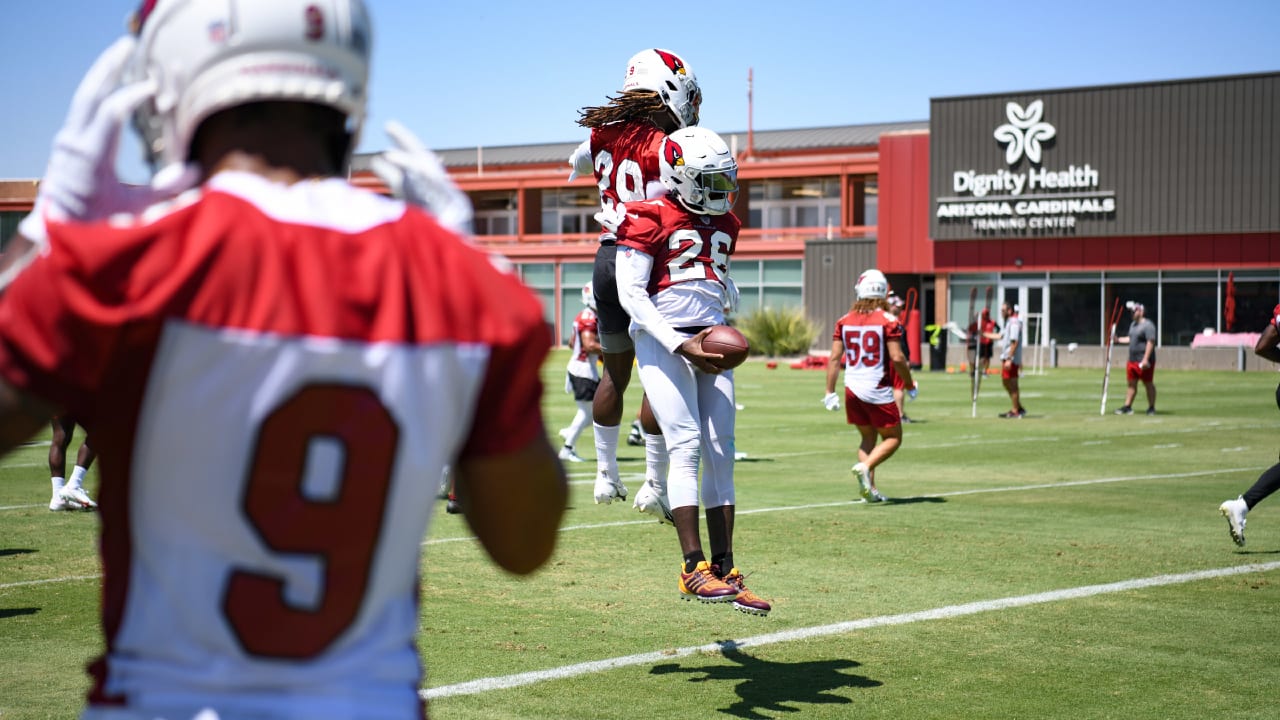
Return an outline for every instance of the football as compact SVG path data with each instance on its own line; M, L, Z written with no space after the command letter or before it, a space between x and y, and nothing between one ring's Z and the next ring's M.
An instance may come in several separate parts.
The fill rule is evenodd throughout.
M727 325L712 326L710 332L702 339L701 346L704 351L723 355L723 358L712 362L719 367L726 370L735 368L743 363L748 356L750 345L744 335L736 329Z

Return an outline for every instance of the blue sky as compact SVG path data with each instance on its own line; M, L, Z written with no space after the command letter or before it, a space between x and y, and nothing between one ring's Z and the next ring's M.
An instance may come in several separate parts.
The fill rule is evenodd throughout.
M665 47L681 53L695 70L704 92L702 125L726 134L748 129L747 69L754 72L753 129L766 130L927 119L930 98L1280 70L1280 0L1163 1L981 2L825 0L821 1L648 4L668 11L624 9L623 5L595 2L368 0L375 28L370 114L359 149L365 153L385 148L384 122L400 119L433 148L453 148L575 141L585 136L575 123L578 108L599 103L619 87L627 58L644 47ZM50 145L77 82L99 52L123 31L124 17L138 4L133 0L47 0L7 3L0 29L0 99L0 178L40 177ZM126 139L119 168L129 180L143 173L136 142Z

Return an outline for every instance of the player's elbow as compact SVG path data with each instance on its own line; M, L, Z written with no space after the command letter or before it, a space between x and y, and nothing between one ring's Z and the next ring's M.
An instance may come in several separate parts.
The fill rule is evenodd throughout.
M486 551L497 565L514 574L529 574L545 564L553 553L560 523L567 504L567 481L563 467L545 438L539 437L524 449L501 457L470 460L460 464L457 477L459 493L464 495L467 521Z

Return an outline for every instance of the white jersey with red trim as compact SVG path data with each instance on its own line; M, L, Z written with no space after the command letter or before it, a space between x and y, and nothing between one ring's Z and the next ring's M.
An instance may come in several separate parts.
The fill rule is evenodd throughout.
M841 342L844 348L845 386L864 402L875 404L893 404L893 370L887 346L889 342L900 342L903 336L902 327L894 315L881 309L867 313L847 313L836 322L832 338Z
M668 195L654 200L627 205L627 216L619 228L617 241L622 254L636 249L652 258L652 266L646 289L656 308L674 327L718 324L724 321L724 290L731 256L735 251L740 222L735 215L701 215L688 212Z
M583 333L598 334L598 323L596 313L589 308L584 308L574 319L574 333L570 359L566 367L568 375L595 380L599 380L599 370L597 366L598 354L586 352L582 342Z
M549 348L539 300L520 282L424 213L335 179L284 186L247 173L221 173L165 210L126 224L50 225L50 249L17 277L0 300L0 377L83 420L99 454L105 656L93 665L90 704L142 713L217 708L223 718L420 718L422 670L415 647L419 560L443 469L460 458L510 452L542 434L539 370ZM485 407L483 426L472 415Z

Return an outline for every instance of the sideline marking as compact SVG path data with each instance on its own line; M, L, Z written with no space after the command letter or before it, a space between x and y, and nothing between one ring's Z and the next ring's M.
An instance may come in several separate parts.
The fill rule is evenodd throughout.
M482 679L420 690L419 695L426 700L474 694L529 685L548 680L558 680L630 666L650 664L699 653L723 654L727 646L737 649L834 635L867 629L931 620L948 619L975 614L1100 595L1280 569L1280 561L1276 561L1128 580L948 606L915 612L867 618L822 626L798 629L709 644L574 664L551 669Z

